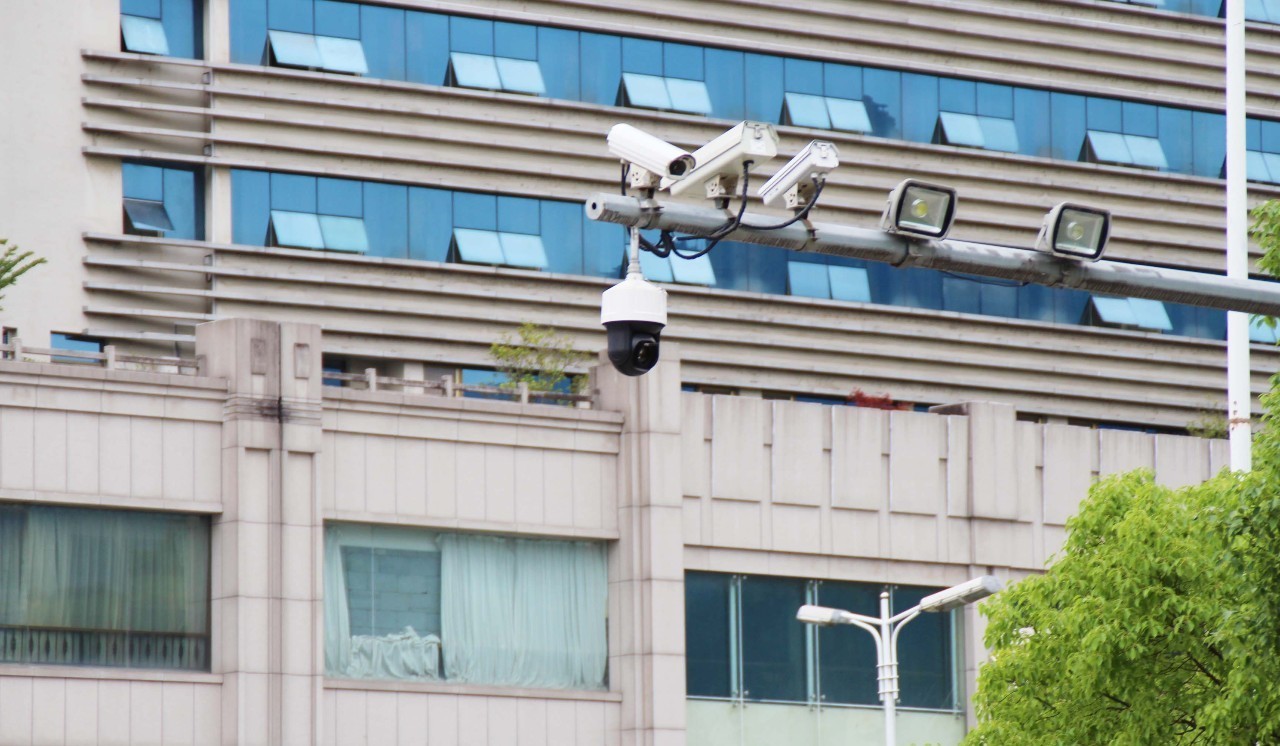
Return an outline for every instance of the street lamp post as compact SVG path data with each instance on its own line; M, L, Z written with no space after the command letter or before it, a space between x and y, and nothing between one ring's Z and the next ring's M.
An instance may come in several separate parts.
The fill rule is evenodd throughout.
M805 604L797 611L797 619L801 622L823 626L846 624L864 629L872 635L877 650L877 675L879 696L883 705L885 742L886 746L896 746L896 707L899 690L898 655L898 637L902 627L922 613L941 613L978 601L1000 590L1000 581L989 574L925 597L918 605L891 616L889 592L880 593L880 613L878 618L838 609Z

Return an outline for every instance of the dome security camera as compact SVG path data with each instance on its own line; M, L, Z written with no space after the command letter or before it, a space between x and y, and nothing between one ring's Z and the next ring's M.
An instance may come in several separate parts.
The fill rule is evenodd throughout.
M614 367L624 375L639 376L651 370L659 360L660 334L666 323L666 291L647 281L639 273L629 273L626 279L604 292L602 296L601 322L607 330L608 356Z

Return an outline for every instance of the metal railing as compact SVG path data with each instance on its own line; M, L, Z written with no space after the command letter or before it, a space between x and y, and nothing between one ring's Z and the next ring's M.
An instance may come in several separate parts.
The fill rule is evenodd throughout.
M345 384L363 384L366 391L378 391L393 387L408 393L422 393L452 398L472 396L519 402L523 404L542 403L591 408L592 395L550 391L532 390L525 381L509 387L457 383L452 376L446 375L434 380L404 378L379 375L376 368L368 368L362 373L345 373L333 371L323 371L324 381L339 381Z
M160 356L150 356L118 353L116 347L111 345L104 347L102 352L24 346L21 338L15 338L7 343L0 343L0 359L8 361L31 362L51 362L56 364L91 365L111 370L125 370L198 375L198 362L194 359ZM30 356L48 359L38 360Z

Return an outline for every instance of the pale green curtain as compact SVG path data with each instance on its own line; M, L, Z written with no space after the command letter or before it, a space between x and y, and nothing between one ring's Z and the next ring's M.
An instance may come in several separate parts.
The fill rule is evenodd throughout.
M208 634L209 528L200 516L40 506L7 506L0 510L0 626L47 630L47 651L58 650L65 661L55 657L47 662L90 662L188 667L195 653L189 644L177 645L172 640ZM135 643L111 646L110 660L95 661L110 634L128 633ZM140 647L135 642L151 635L148 644ZM204 642L191 643L203 651Z
M341 543L343 528L336 526L330 526L325 529L324 580L323 586L324 600L325 671L331 675L345 675L350 666L351 652L351 642L345 573L342 562Z
M347 524L329 524L325 529L324 600L326 674L338 677L430 681L439 679L440 636L409 627L384 635L351 635L346 571L342 551L343 546L383 549L396 549L427 553L438 551L433 533L415 529Z
M516 539L458 534L441 536L442 610L442 636L446 678L453 681L533 687L589 689L603 688L607 653L606 634L607 570L603 545L595 543Z

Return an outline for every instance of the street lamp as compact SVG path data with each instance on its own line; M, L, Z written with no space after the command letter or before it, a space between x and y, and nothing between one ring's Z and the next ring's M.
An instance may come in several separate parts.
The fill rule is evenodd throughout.
M872 635L876 646L879 697L883 703L885 742L888 746L896 746L896 705L898 697L898 636L902 627L922 613L936 613L947 612L990 596L1000 590L1002 584L996 577L985 575L935 593L922 599L919 604L896 615L890 616L889 592L880 593L880 616L876 618L839 609L812 605L802 605L795 616L801 622L823 626L847 624L862 628Z

